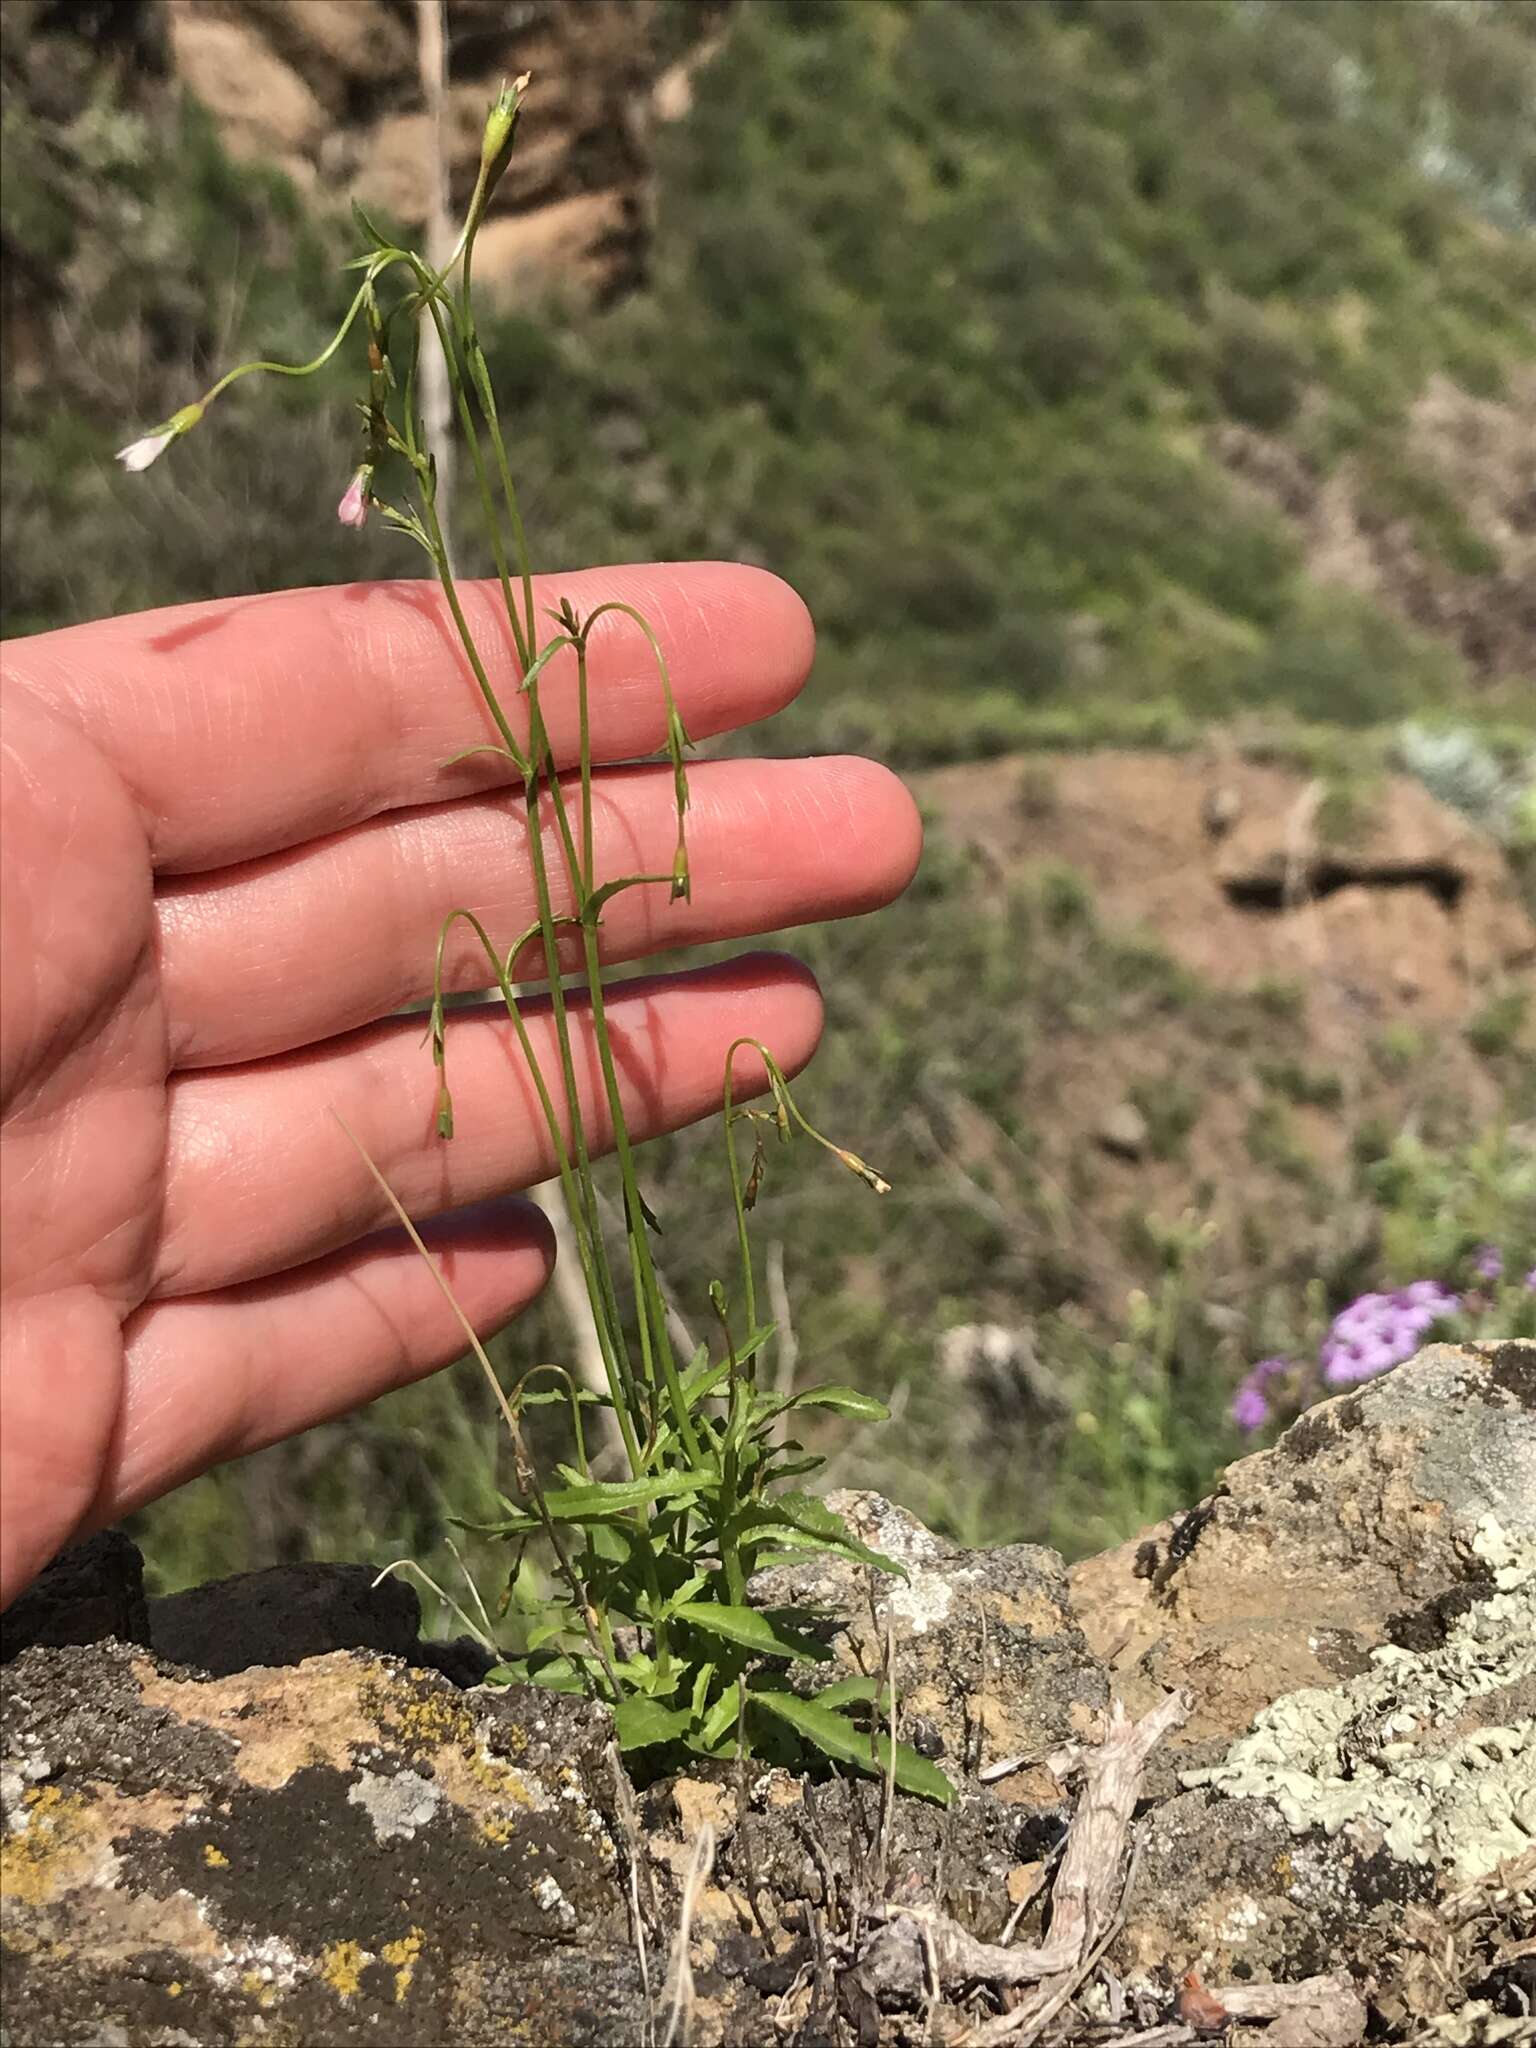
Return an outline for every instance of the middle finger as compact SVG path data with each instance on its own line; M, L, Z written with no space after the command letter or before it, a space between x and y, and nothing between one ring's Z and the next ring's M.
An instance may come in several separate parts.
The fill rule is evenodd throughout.
M295 849L215 873L163 883L157 898L161 960L174 1064L183 1070L238 1063L302 1047L383 1017L430 994L437 934L444 918L458 906L473 909L502 953L537 914L525 814L520 801L502 794L389 813ZM918 857L920 829L912 799L889 771L856 757L788 761L705 761L691 770L688 830L693 900L671 903L666 886L624 891L605 910L600 936L604 959L625 962L668 947L749 936L873 909L904 889ZM671 772L664 766L605 771L595 778L594 833L596 878L670 871L676 835ZM485 987L494 977L472 932L461 921L451 935L444 961L446 991ZM546 805L545 847L557 912L571 907L566 864ZM522 979L540 978L543 959L535 943L518 962ZM563 966L579 966L579 943L572 933ZM571 788L572 830L580 832Z

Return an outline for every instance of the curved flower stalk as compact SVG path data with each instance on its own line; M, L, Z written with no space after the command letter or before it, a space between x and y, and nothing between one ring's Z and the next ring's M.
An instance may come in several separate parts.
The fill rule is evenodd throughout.
M360 323L366 336L366 384L358 404L363 446L335 516L360 529L373 511L427 554L496 736L463 751L497 753L520 781L538 913L523 932L499 942L469 909L454 910L440 930L427 1035L439 1077L437 1128L444 1142L454 1135L443 964L448 937L461 924L473 935L502 998L549 1134L602 1357L603 1391L579 1387L560 1365L539 1365L508 1392L466 1319L456 1310L512 1440L518 1496L488 1531L510 1544L509 1596L529 1544L540 1544L557 1581L499 1674L606 1700L626 1750L792 1758L805 1744L942 1802L952 1790L938 1769L880 1731L883 1708L873 1681L849 1680L808 1700L786 1686L787 1664L825 1661L827 1651L796 1615L752 1604L748 1584L769 1560L818 1551L895 1573L802 1484L824 1461L785 1433L786 1418L817 1409L861 1422L884 1417L882 1404L854 1388L832 1384L784 1395L758 1388L755 1363L773 1332L760 1324L746 1220L764 1173L762 1129L811 1138L878 1193L888 1183L806 1121L769 1049L749 1039L732 1046L725 1076L725 1132L740 1259L737 1299L713 1283L719 1342L680 1359L650 1246L654 1217L640 1187L610 1038L599 949L602 917L620 892L650 886L689 896L687 734L675 701L664 651L650 622L633 605L611 598L581 616L565 597L540 622L526 534L473 306L476 235L511 156L528 78L505 85L487 115L476 182L453 252L441 268L391 240L354 207L366 248L350 265L362 278L331 341L307 364L248 361L227 372L202 397L119 453L126 470L145 470L246 375L311 376L330 364ZM588 663L594 627L613 618L641 635L654 664L677 822L674 855L667 873L599 876L595 861ZM466 616L444 538L436 463L418 401L422 338L429 323L438 343L518 665L511 690L499 690ZM579 1091L564 968L577 957L622 1193L622 1242L605 1232ZM547 669L558 659L574 674L579 742L574 789L557 773L541 699ZM553 1403L566 1409L576 1462L539 1474L522 1429L526 1411ZM613 1412L627 1468L620 1478L597 1478L586 1454L584 1411L595 1404ZM547 1073L535 1052L517 990L530 977L546 983L555 1048ZM732 1062L749 1045L766 1068L773 1109L736 1106ZM745 1120L759 1137L749 1178L742 1178L734 1131ZM453 1293L371 1160L369 1165L450 1299Z

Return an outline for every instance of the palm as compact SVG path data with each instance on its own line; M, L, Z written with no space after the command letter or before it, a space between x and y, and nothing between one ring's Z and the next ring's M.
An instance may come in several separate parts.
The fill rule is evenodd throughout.
M72 629L8 647L2 785L6 886L0 920L0 1098L5 1130L0 1288L0 1603L73 1535L117 1517L196 1472L333 1415L449 1361L461 1347L455 1323L330 1112L345 1116L427 1232L460 1300L480 1328L505 1322L543 1285L552 1255L543 1218L506 1192L547 1177L549 1149L509 1028L489 1014L456 1021L454 1082L461 1135L448 1147L432 1137L434 1079L416 1028L393 1014L427 992L436 927L449 910L470 904L499 936L526 925L531 895L524 824L482 757L446 772L441 763L485 731L472 685L419 584L241 600ZM603 950L614 959L866 909L902 887L917 856L916 818L898 784L865 762L720 763L695 770L690 825L694 904L668 905L665 890L629 892L604 919ZM673 1128L716 1107L727 1046L745 1032L762 1038L791 1070L810 1056L821 1021L815 987L793 961L758 955L724 967L627 983L609 1008L628 1114L637 1135ZM684 719L702 737L776 710L802 682L811 650L805 613L785 587L753 571L707 565L560 578L546 594L639 603L668 644ZM595 837L613 872L666 871L674 826L666 771L610 766L598 775ZM657 745L661 713L643 650L616 631L593 643L594 743L599 760L618 764ZM552 667L545 699L556 755L571 756L574 707ZM468 945L448 959L451 985L477 987L486 977ZM492 600L472 593L484 645L497 639Z
M122 1398L124 1320L146 1298L154 1271L166 1152L167 1035L155 955L151 864L143 829L118 775L71 726L20 690L8 696L0 768L0 813L5 819L6 888L0 903L0 1097L6 1106L0 1279L4 1463L3 1582L9 1587L28 1576L85 1517L97 1492Z

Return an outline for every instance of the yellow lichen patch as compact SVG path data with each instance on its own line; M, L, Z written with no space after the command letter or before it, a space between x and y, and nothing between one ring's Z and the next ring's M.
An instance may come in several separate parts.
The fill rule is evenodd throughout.
M446 1744L472 1747L474 1740L474 1720L465 1707L444 1693L430 1692L402 1702L387 1694L378 1700L381 1723L417 1756Z
M353 1939L326 1946L321 1958L320 1976L343 2002L357 1995L361 1987L362 1970L374 1958Z
M515 1812L535 1811L549 1802L539 1797L524 1775L500 1758L485 1754L471 1725L468 1742L447 1744L432 1757L431 1768L443 1795L450 1804L471 1816L489 1839L503 1843L510 1839L515 1827Z
M214 1843L205 1843L203 1851L204 1863L211 1868L225 1868L229 1866L229 1858Z
M0 1896L26 1906L41 1906L60 1893L89 1881L110 1849L98 1816L83 1795L65 1795L57 1786L30 1788L23 1799L24 1825L0 1842Z
M277 1993L274 1985L254 1969L247 1969L240 1978L240 1988L246 1996L252 1998L264 2009L269 2008L275 2001Z
M167 1985L167 1995L173 1998L179 1997L183 1994L184 1986L179 1980L174 1980Z
M194 1801L162 1792L122 1798L110 1785L92 1782L69 1794L56 1785L33 1786L24 1793L18 1823L0 1843L0 1895L20 1905L39 1909L62 1894L95 1883L111 1883L115 1869L114 1843L138 1829L163 1835L184 1821Z
M413 1925L407 1935L399 1940L384 1945L381 1951L382 1959L395 1969L394 1992L396 2004L404 2002L413 1980L416 1964L422 1949L425 1937L422 1929Z

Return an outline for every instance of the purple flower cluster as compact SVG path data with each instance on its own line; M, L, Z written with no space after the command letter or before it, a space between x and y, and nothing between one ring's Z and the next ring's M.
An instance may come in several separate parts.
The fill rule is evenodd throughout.
M1271 1379L1290 1370L1290 1361L1282 1357L1272 1357L1260 1361L1248 1373L1233 1397L1230 1412L1234 1424L1245 1433L1251 1433L1259 1429L1270 1419L1271 1409L1267 1388Z
M1350 1385L1372 1378L1402 1363L1418 1349L1430 1325L1460 1308L1460 1297L1433 1280L1421 1280L1389 1293L1368 1293L1356 1299L1336 1316L1319 1352L1324 1379L1332 1386Z
M1433 1324L1461 1310L1475 1321L1492 1307L1494 1297L1474 1286L1464 1296L1435 1280L1421 1279L1391 1292L1371 1292L1354 1299L1333 1320L1318 1352L1322 1379L1331 1387L1350 1386L1381 1375L1414 1356ZM1289 1358L1271 1357L1259 1361L1244 1378L1232 1397L1229 1412L1233 1424L1247 1435L1260 1430L1271 1420L1277 1397L1284 1403L1285 1391L1272 1385L1277 1377L1301 1369ZM1487 1288L1496 1289L1507 1273L1504 1254L1496 1244L1478 1244L1468 1256L1472 1272ZM1523 1288L1536 1293L1535 1267L1523 1279Z

